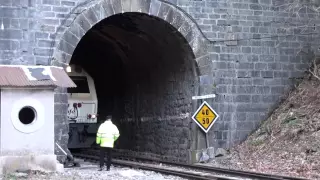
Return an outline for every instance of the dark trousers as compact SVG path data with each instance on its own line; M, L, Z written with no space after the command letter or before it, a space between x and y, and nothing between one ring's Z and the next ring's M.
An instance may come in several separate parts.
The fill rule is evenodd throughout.
M100 167L102 168L105 163L107 167L108 170L110 168L111 164L111 148L105 147L100 147ZM105 155L107 152L107 161L105 161Z

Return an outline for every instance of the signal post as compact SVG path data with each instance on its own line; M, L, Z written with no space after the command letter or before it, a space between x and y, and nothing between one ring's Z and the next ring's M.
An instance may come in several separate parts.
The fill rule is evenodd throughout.
M192 117L193 121L197 124L198 128L196 128L195 136L196 142L197 140L196 145L194 153L191 154L191 163L195 163L199 161L201 157L204 153L209 154L211 154L207 152L211 150L209 149L213 149L213 147L210 147L208 135L208 133L211 128L217 120L219 117L218 113L204 100L206 99L210 99L215 98L215 94L208 94L210 95L197 96L193 96L192 98L198 106L198 100L199 100L201 104L197 109L193 115ZM205 139L206 149L204 149L200 146L200 142L198 142L200 138L198 135L200 133L199 131L199 127L205 135Z

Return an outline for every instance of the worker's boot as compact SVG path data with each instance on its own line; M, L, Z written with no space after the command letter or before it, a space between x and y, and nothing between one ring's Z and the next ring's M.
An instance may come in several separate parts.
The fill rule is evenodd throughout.
M101 167L97 170L100 171L104 170L103 169L103 167Z
M110 171L110 167L108 167L107 166L106 171Z

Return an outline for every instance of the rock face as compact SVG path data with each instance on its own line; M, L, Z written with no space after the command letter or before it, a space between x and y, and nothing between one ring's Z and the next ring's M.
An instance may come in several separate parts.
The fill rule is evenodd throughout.
M303 29L308 23L316 25L317 15L312 9L313 3L307 4L304 11L295 11L300 14L282 13L292 6L283 1L271 0L251 0L240 2L236 0L220 1L188 1L172 0L165 2L155 0L135 1L126 0L116 1L111 0L79 1L45 1L19 1L1 0L0 5L0 30L0 64L13 64L46 65L50 64L62 66L69 62L75 48L82 37L94 24L111 15L123 12L141 12L155 16L168 22L184 36L190 47L195 57L199 82L196 86L199 92L194 91L192 95L216 93L217 97L213 100L208 100L209 104L219 113L220 117L209 133L209 146L227 148L244 140L251 131L259 126L260 122L268 117L268 113L278 103L281 97L293 83L292 79L300 77L308 66L308 61L313 54L312 48L319 44L319 29L315 27ZM67 150L68 132L68 124L66 120L67 98L64 89L57 89L55 99L55 138L57 143ZM175 132L168 137L160 137L163 143L158 146L151 143L153 153L159 153L159 148L166 146L168 138L174 143L188 128L183 126L172 129L158 122L144 125L163 132ZM201 142L200 135L196 138L197 128L190 128L190 124L189 128L190 140L190 149L203 148L203 145L195 145L198 137ZM156 140L145 137L148 129L140 129L135 132L138 136L144 136L141 142ZM191 117L193 111L190 107L187 111ZM176 95L170 98L177 101ZM176 152L172 151L170 155L175 156ZM63 155L57 149L56 153ZM185 147L183 142L180 147ZM194 19L189 19L189 15ZM128 122L126 126L130 126Z

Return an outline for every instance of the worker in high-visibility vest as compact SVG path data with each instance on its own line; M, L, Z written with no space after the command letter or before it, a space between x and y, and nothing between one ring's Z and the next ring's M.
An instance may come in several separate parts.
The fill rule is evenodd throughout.
M100 126L98 130L96 139L96 143L100 145L100 167L99 171L102 171L105 163L105 153L107 153L107 160L106 165L107 169L105 170L109 171L110 170L111 162L111 151L114 146L114 142L117 140L120 135L117 127L113 124L111 120L111 116L107 116L107 120L103 123Z

